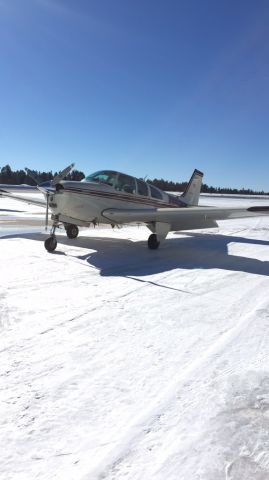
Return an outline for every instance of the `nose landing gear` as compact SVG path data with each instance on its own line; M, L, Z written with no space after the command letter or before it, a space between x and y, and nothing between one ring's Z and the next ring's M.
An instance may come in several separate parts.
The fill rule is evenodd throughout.
M52 252L56 249L57 245L57 241L55 235L49 237L45 240L44 245L45 247L48 252Z
M45 241L44 244L45 248L48 252L52 252L56 249L57 245L57 242L55 232L56 228L59 227L60 223L56 220L53 224L50 235ZM64 225L66 232L68 238L73 239L77 237L79 232L79 230L77 226L73 224L64 224Z
M57 242L55 234L56 227L58 226L58 222L57 224L53 224L50 235L45 241L44 244L46 250L51 253L52 252L56 249L57 245Z

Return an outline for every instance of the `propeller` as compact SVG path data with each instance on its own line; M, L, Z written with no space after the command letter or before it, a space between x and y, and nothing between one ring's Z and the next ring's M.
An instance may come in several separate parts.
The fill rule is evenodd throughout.
M29 177L35 182L37 186L53 186L55 185L66 177L74 167L75 163L72 163L63 170L53 177L53 179L45 182L40 183L39 179L35 172L27 168L25 168L25 170Z
M40 183L39 184L39 180L37 176L34 172L27 168L25 168L25 170L30 178L32 178L36 184L38 189L45 195L46 199L46 204L45 225L45 229L46 231L48 227L49 207L49 194L52 193L52 188L50 187L53 187L58 183L66 177L74 167L75 163L72 163L56 175L54 176L52 180ZM54 187L53 192L55 191Z

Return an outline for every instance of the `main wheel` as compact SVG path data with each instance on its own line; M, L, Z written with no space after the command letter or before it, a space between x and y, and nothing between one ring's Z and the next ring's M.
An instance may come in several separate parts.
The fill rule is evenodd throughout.
M158 248L160 243L157 239L157 235L155 234L151 234L148 239L148 248L151 249L156 249Z
M70 224L65 227L66 233L68 237L68 238L73 239L77 237L79 232L79 230L77 226L72 224Z
M44 245L46 249L48 252L52 252L56 249L57 245L57 241L55 236L50 236L52 237L49 237L45 240Z

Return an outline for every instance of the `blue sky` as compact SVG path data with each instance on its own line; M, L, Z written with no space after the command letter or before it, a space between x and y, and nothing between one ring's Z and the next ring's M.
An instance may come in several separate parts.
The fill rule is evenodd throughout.
M9 163L13 169L28 167L40 170L60 170L73 161L78 169L88 173L105 168L112 168L138 176L179 181L187 180L195 167L205 172L205 183L216 186L230 186L269 190L269 2L265 0L79 0L0 0L0 167Z

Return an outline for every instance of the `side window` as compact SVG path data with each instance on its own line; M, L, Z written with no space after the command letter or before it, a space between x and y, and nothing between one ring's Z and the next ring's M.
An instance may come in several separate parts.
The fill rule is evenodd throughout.
M140 195L148 196L148 188L146 182L145 182L141 180L137 179L136 182L137 180L137 189L138 189L137 193Z
M162 200L163 198L161 193L158 189L151 185L149 185L151 194L152 197Z
M117 185L117 189L121 191L123 191L127 193L135 193L136 189L136 186L134 178L123 174L119 174Z

